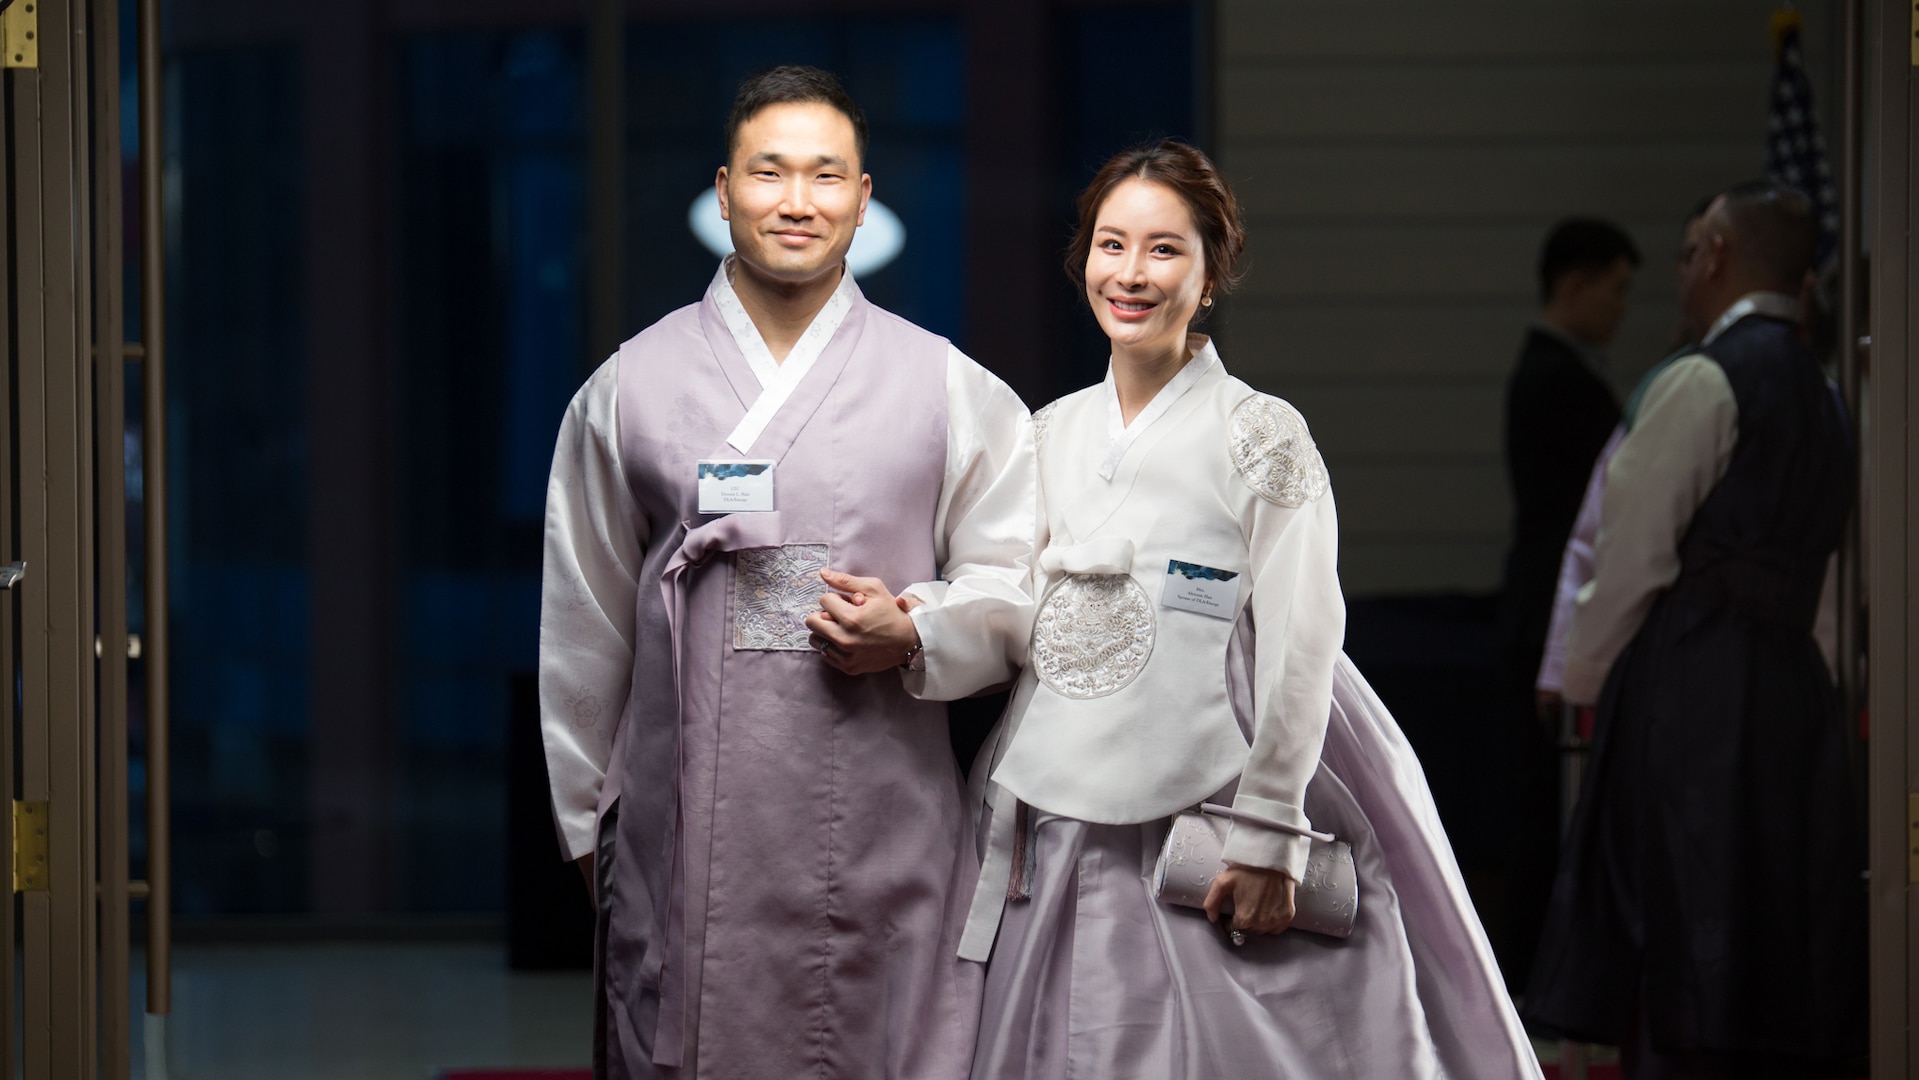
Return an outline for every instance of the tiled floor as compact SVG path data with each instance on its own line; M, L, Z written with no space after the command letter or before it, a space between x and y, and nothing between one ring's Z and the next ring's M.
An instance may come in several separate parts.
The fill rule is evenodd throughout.
M527 974L508 971L503 947L479 944L178 945L174 953L173 1014L168 1022L170 1080L428 1080L439 1068L451 1066L578 1066L590 1060L592 988L587 974ZM134 984L134 1036L140 1043L144 1006L144 975ZM133 1076L144 1078L144 1047L135 1045ZM143 957L134 957L134 971L143 972Z

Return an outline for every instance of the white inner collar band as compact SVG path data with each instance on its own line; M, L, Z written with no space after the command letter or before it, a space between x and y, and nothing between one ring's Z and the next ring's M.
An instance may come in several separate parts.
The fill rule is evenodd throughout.
M733 288L730 275L732 256L728 256L721 264L711 286L722 319L762 389L742 419L728 436L726 442L738 452L745 455L805 378L850 311L857 290L850 269L844 269L839 284L789 352L784 362L776 362Z
M1778 318L1797 323L1799 318L1799 306L1797 298L1779 292L1762 291L1745 294L1721 315L1699 344L1702 348L1711 343L1744 317L1755 314Z
M1199 338L1199 346L1190 359L1135 417L1130 425L1124 421L1110 362L1104 385L1108 408L1109 449L1097 470L1101 478L1110 481L1132 443L1179 400L1219 360L1210 338Z

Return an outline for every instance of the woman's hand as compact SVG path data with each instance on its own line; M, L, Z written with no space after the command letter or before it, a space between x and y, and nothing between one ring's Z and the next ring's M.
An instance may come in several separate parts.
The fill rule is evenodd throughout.
M848 675L865 675L896 668L906 661L909 650L919 642L918 630L908 611L879 579L847 575L828 569L819 574L831 590L820 597L820 609L805 618L812 646L829 666Z
M1233 929L1252 933L1279 934L1289 928L1295 916L1295 881L1281 871L1232 864L1213 880L1203 906L1210 920L1216 922L1224 909L1230 905Z

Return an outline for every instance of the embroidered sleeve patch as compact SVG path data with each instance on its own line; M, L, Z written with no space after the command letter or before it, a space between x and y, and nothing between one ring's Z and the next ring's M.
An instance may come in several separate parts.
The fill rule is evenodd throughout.
M1050 421L1057 405L1057 401L1044 406L1032 414L1033 437L1036 451L1041 449Z
M1324 464L1302 416L1290 404L1269 395L1254 394L1235 408L1229 426L1230 452L1234 465L1250 487L1265 499L1284 506L1297 507L1320 498L1328 489L1329 483Z

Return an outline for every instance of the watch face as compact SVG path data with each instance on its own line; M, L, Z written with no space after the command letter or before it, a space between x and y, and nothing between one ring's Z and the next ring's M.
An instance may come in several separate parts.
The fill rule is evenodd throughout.
M925 668L925 655L923 646L917 646L910 650L906 661L902 666L909 672L923 672Z

